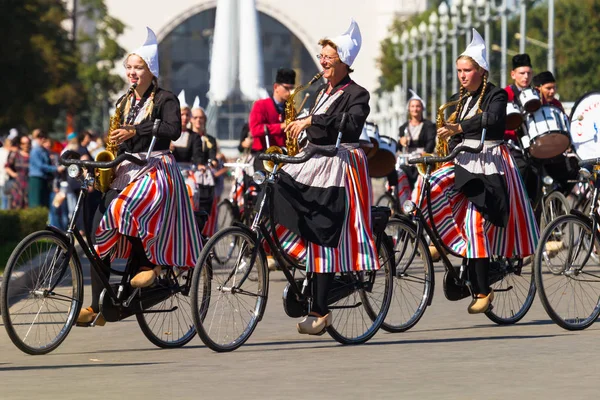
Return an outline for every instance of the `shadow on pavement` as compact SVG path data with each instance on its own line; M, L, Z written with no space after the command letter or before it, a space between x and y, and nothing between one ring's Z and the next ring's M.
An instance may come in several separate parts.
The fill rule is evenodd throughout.
M82 368L94 367L116 367L139 366L144 366L162 364L168 364L168 362L157 362L135 363L97 363L91 362L87 364L55 365L55 364L50 365L32 366L22 366L4 367L0 366L0 372L5 371L21 371L36 370L59 369Z

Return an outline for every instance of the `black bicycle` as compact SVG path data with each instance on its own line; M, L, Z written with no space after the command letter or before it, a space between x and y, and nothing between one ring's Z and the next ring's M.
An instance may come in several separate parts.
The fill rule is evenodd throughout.
M423 186L417 204L407 200L403 206L404 215L399 215L389 220L385 232L392 240L394 248L395 272L393 300L382 329L391 332L403 332L413 327L423 315L426 309L432 302L435 283L433 265L426 235L438 251L445 269L443 284L444 294L448 300L455 301L474 296L471 285L466 259L454 252L443 243L434 222L430 196L431 182L431 173L435 164L451 161L461 152L478 153L484 147L485 129L478 147L457 146L451 153L444 157L428 156L410 159L409 163L413 164L422 163L426 165L426 172L423 178ZM493 256L490 265L490 284L495 294L494 304L485 314L489 319L498 324L514 324L524 316L532 305L536 291L531 267L524 267L522 259ZM449 259L448 254L463 259L461 266L454 266ZM427 206L429 217L429 225L422 211Z
M600 240L598 206L600 178L600 158L579 161L580 167L591 168L592 172L585 169L580 170L580 176L584 177L593 188L593 195L586 213L574 208L569 215L560 216L548 224L541 235L534 259L534 275L544 309L555 323L567 330L579 330L586 329L594 323L600 314Z
M142 289L130 287L129 280L136 272L126 269L122 271L111 269L112 273L123 276L118 284L111 284L102 272L103 262L91 244L89 230L86 225L86 240L74 226L79 213L84 212L84 221L88 221L86 202L89 187L94 183L94 168L112 168L126 160L143 166L147 162L129 154L123 154L108 162L84 161L78 159L78 153L66 152L61 157L61 163L68 166L68 175L81 181L81 189L76 206L66 232L52 226L29 235L18 244L10 257L3 277L0 307L5 328L12 342L23 352L34 355L49 353L61 344L75 324L83 302L84 286L81 263L75 245L79 244L102 281L104 288L100 297L100 314L111 323L135 315L143 334L155 345L165 348L174 348L186 345L196 334L192 320L189 293L191 285L192 270L179 268L175 266L163 268L154 286ZM201 228L206 220L206 213L197 213L196 219ZM88 326L95 326L96 319Z
M224 166L241 170L241 182L235 179L234 186L232 192L241 197L243 201L243 209L240 208L236 197L232 195L228 198L221 200L218 205L217 224L217 230L234 225L234 223L241 223L249 226L252 222L255 202L258 194L258 189L252 179L251 175L246 172L247 168L252 167L253 164L236 162L237 163L225 163Z
M254 180L262 187L256 214L250 227L240 224L221 230L214 235L204 247L194 272L191 297L194 320L199 335L207 346L217 352L233 351L246 342L263 316L268 296L269 283L264 246L266 242L288 281L283 294L283 304L286 314L294 319L307 315L312 302L311 287L312 273L303 274L304 267L284 251L276 233L276 225L272 223L273 203L272 199L274 187L277 183L279 166L283 163L303 163L314 155L333 156L337 153L337 148L311 145L296 157L277 154L261 154L259 159L272 161L276 166L267 176L261 172L255 173ZM392 295L393 258L391 245L384 232L389 213L388 208L375 208L372 212L373 226L381 269L371 271L336 273L329 295L329 307L333 312L333 323L326 330L334 339L343 344L361 344L373 337L385 319Z

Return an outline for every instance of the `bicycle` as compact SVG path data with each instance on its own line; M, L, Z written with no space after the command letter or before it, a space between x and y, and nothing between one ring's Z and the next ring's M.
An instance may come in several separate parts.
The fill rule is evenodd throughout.
M560 216L547 225L541 236L534 258L534 273L536 285L539 289L540 299L546 312L555 323L566 330L579 330L586 329L594 323L600 314L600 265L599 261L600 241L598 206L600 177L600 158L581 160L578 165L582 168L593 164L593 171L580 170L580 175L592 183L594 188L589 211L585 213L577 209L572 209L568 215Z
M299 155L294 157L278 154L261 154L259 159L272 161L276 167L267 175L259 171L254 174L254 179L261 188L256 214L250 227L239 224L221 230L211 238L203 249L193 275L192 292L193 317L199 336L208 347L217 352L225 352L235 350L247 341L263 316L268 296L269 282L266 265L266 258L263 242L268 245L288 282L283 295L284 310L289 317L297 318L308 314L311 301L310 285L312 278L311 272L301 277L302 266L284 251L276 233L276 227L272 220L273 204L272 199L274 187L277 183L279 167L284 163L303 163L316 154L330 157L337 154L337 148L315 146L311 145ZM389 215L389 209L376 209L372 211L374 230L381 268L377 271L351 272L336 274L329 295L329 308L334 311L333 323L325 330L337 341L343 344L358 344L366 342L375 334L383 322L391 301L393 261L390 244L384 233L385 224Z
M253 210L257 195L257 190L256 185L252 182L252 178L246 171L247 168L253 166L253 164L235 162L237 163L225 163L224 167L237 168L241 169L242 178L241 182L237 179L235 179L234 187L229 198L221 200L218 205L217 230L234 225L234 223L241 223L249 226L252 222ZM243 208L241 211L237 198L235 198L241 196L243 203Z
M379 197L375 203L376 206L387 207L391 209L392 216L402 213L402 197L410 198L410 187L407 182L402 188L398 188L399 182L394 185L390 185L386 180L386 192ZM400 169L400 165L404 165L411 155L405 154L399 154L397 157L397 162L395 168L396 170ZM404 178L408 183L408 178L404 174ZM398 196L398 191L402 191L401 196Z
M445 297L452 302L473 296L467 265L467 259L463 259L461 266L454 266L447 255L463 258L446 246L441 240L434 222L430 196L432 168L436 164L451 161L461 152L479 153L482 149L485 139L485 129L478 147L474 148L460 145L445 157L427 156L410 159L409 164L421 163L427 165L422 188L417 204L411 201L406 201L403 206L404 213L389 220L386 229L387 235L391 237L394 248L395 277L394 282L394 299L382 328L389 332L403 332L415 326L432 302L435 284L434 269L427 239L427 236L438 251L445 269L443 284ZM496 296L494 302L485 314L492 321L499 325L513 324L522 319L532 305L536 291L531 271L523 267L522 259L493 256L490 265L490 284ZM431 227L428 223L422 211L427 206Z
M10 256L3 279L0 308L5 328L12 342L23 352L33 355L47 354L57 348L66 338L77 319L83 302L83 276L81 263L75 247L78 243L101 280L104 287L100 297L98 317L88 326L94 327L101 314L110 323L135 315L142 332L154 345L164 348L177 348L186 344L197 334L190 317L191 308L188 299L191 282L192 270L175 267L164 268L153 286L141 289L133 289L128 282L135 272L127 269L120 271L111 268L111 273L123 276L118 284L112 285L103 273L103 262L91 244L89 229L85 227L85 239L74 226L79 212L89 213L86 206L87 189L94 183L94 168L112 168L126 160L141 166L148 162L129 154L123 154L108 162L84 161L78 159L78 153L68 151L61 156L61 163L68 166L69 176L81 182L81 190L66 232L52 226L31 234L21 241ZM206 213L196 213L196 220L200 227L206 220Z

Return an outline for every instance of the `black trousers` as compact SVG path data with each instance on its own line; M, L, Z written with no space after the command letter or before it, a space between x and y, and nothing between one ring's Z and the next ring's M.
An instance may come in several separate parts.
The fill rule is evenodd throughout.
M324 316L329 313L328 304L328 297L330 289L335 277L335 273L314 273L312 281L312 288L313 302L311 311L315 312L321 316Z
M469 276L472 286L473 290L475 294L479 294L488 295L491 291L489 284L489 272L490 262L489 258L475 258L473 259L469 259L467 265L469 272Z
M152 268L155 266L147 257L141 239L137 237L125 236L131 245L131 250L129 258L127 261L127 270L136 273L142 267L147 267ZM120 191L111 189L103 196L94 216L92 227L92 238L95 245L96 241L95 233L104 215L110 204L118 195ZM99 298L104 286L98 272L93 268L91 269L92 302L91 306L95 313L99 311ZM101 272L108 281L110 275L110 267L111 265L109 256L103 259L103 269Z

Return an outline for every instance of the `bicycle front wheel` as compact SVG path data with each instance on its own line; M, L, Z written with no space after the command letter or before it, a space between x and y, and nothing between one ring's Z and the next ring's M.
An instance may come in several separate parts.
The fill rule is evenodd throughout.
M225 352L237 349L250 337L265 311L268 292L268 279L265 256L251 232L241 227L228 227L216 233L203 248L192 278L192 312L195 325L199 335L205 344L214 351Z
M585 221L575 215L567 215L558 218L550 223L542 233L535 256L534 263L535 280L543 307L554 322L563 328L569 330L582 330L592 325L600 314L600 264L597 257L600 247L597 232L592 232L591 226Z
M10 257L3 277L1 303L0 307L5 328L11 340L19 349L28 354L37 355L49 353L58 347L64 340L70 331L79 313L83 298L83 281L81 267L75 255L68 258L69 245L61 236L49 231L40 231L31 234L18 244Z
M189 296L193 271L189 269L182 270L176 267L162 269L155 286L143 290L160 291L169 290L171 294L164 300L148 308L144 308L144 313L136 315L137 321L144 335L155 345L162 348L175 348L182 347L194 338L196 330L193 322L191 300Z
M431 300L433 285L433 277L434 271L427 244L422 237L418 237L415 228L410 224L402 220L393 218L388 221L385 232L392 240L395 267L393 296L388 314L382 326L385 331L392 332L403 332L413 327L421 318Z

